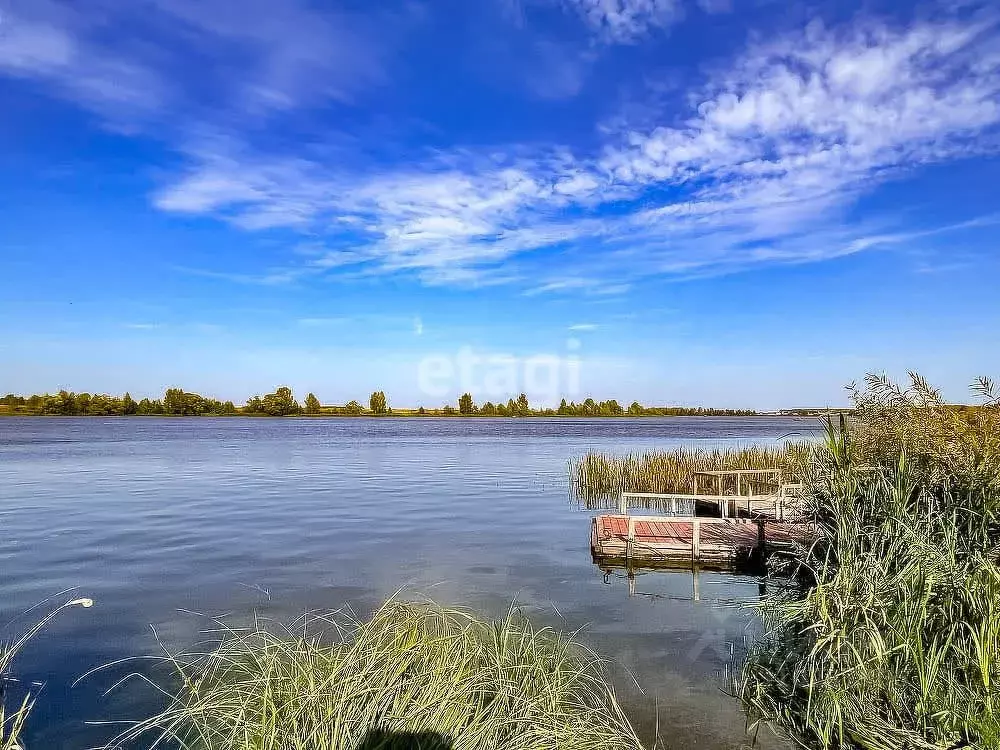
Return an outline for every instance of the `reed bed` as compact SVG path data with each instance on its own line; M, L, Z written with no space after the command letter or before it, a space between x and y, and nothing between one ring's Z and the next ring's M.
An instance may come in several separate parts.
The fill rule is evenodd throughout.
M813 449L809 443L790 441L780 445L752 445L736 448L677 448L672 450L620 455L594 451L571 463L570 470L574 492L583 502L617 498L623 492L634 492L692 494L695 488L694 472L741 469L781 469L786 481L797 481ZM722 487L723 494L735 494L736 478L728 477ZM715 485L706 486L704 482L699 487L700 493L715 492ZM776 489L772 482L766 489Z
M313 618L310 626L291 631L261 623L248 630L226 630L220 644L211 653L183 655L169 660L181 685L169 709L130 728L108 746L114 747L142 738L153 748L173 743L194 750L382 750L422 748L426 750L640 750L641 746L604 675L602 663L593 653L549 629L535 629L513 609L500 621L486 622L463 610L428 604L410 604L389 600L368 621L342 615Z
M865 389L856 393L857 411L851 423L829 424L826 439L810 468L809 483L813 512L824 531L823 540L796 561L808 585L772 596L762 605L767 634L751 650L740 671L738 688L754 722L769 722L785 730L804 747L890 749L998 748L1000 739L1000 402L985 382L981 389L987 401L978 409L956 409L941 403L940 396L914 375L911 387L904 390L879 378L870 378Z

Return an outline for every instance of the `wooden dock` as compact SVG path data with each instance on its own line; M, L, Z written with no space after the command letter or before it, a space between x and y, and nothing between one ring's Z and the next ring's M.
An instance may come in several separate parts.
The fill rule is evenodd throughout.
M816 535L815 527L810 524L784 522L762 519L654 516L600 515L592 519L591 548L595 562L619 562L668 567L703 567L727 569L758 566L772 552L814 542Z

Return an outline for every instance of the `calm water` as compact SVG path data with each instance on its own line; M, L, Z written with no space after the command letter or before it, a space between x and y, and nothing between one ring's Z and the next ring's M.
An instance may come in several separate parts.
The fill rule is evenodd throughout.
M566 462L590 449L620 451L688 445L748 444L808 433L815 423L795 419L539 420L476 420L0 419L0 626L46 597L72 586L96 600L95 608L70 610L41 635L16 666L19 678L46 682L27 747L80 749L108 735L86 721L134 717L150 708L139 688L101 696L127 669L100 674L73 688L71 682L90 668L123 657L158 652L157 638L170 648L193 645L207 622L192 612L244 620L255 611L289 620L309 609L333 609L349 603L363 613L400 588L498 615L516 598L538 623L583 630L582 639L616 661L623 704L647 738L657 724L667 747L724 748L748 743L741 711L722 691L729 650L741 643L752 620L737 605L758 597L757 581L716 574L699 576L700 601L693 601L691 573L653 573L639 577L633 597L623 576L604 577L589 555L589 515L569 499Z

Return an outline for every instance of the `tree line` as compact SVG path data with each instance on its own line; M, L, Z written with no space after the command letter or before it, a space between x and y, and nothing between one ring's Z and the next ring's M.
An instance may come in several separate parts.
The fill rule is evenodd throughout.
M487 401L479 407L469 392L459 397L457 413L462 416L510 416L517 417L540 416L604 417L639 416L750 416L757 413L751 410L716 409L699 407L646 407L635 401L626 409L616 400L596 401L590 397L579 403L562 399L558 408L531 408L527 396L523 393L516 399L509 399L506 404Z
M280 386L272 393L251 396L243 406L175 388L168 388L161 399L143 398L137 401L127 392L120 397L106 394L76 393L62 390L55 394L38 394L27 396L8 394L0 398L0 414L67 416L288 416L442 416L523 417L546 416L599 417L642 416L748 416L756 413L752 410L670 407L646 407L635 401L626 409L615 400L599 401L589 398L579 403L563 399L557 408L532 408L525 393L504 402L477 404L470 393L463 394L457 401L457 407L447 404L440 407L393 410L384 391L373 391L369 397L367 408L354 399L345 405L323 405L313 393L308 393L301 405L288 386Z

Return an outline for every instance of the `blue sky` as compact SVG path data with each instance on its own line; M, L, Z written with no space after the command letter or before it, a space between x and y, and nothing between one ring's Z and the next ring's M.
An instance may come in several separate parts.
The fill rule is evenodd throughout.
M0 6L0 391L85 390L154 395L173 385L239 401L283 383L339 403L382 387L396 404L437 403L471 386L480 400L503 388L488 370L515 363L520 391L533 356L553 357L578 368L577 382L560 374L559 389L602 398L760 408L844 402L843 385L869 372L918 370L956 399L975 376L1000 374L997 240L1000 217L1000 13L988 3L792 3L745 0L394 0L376 3L244 0L5 0ZM476 373L452 376L429 394L419 368L431 358L457 360L464 351L481 358ZM536 402L552 395L542 387L527 390Z

